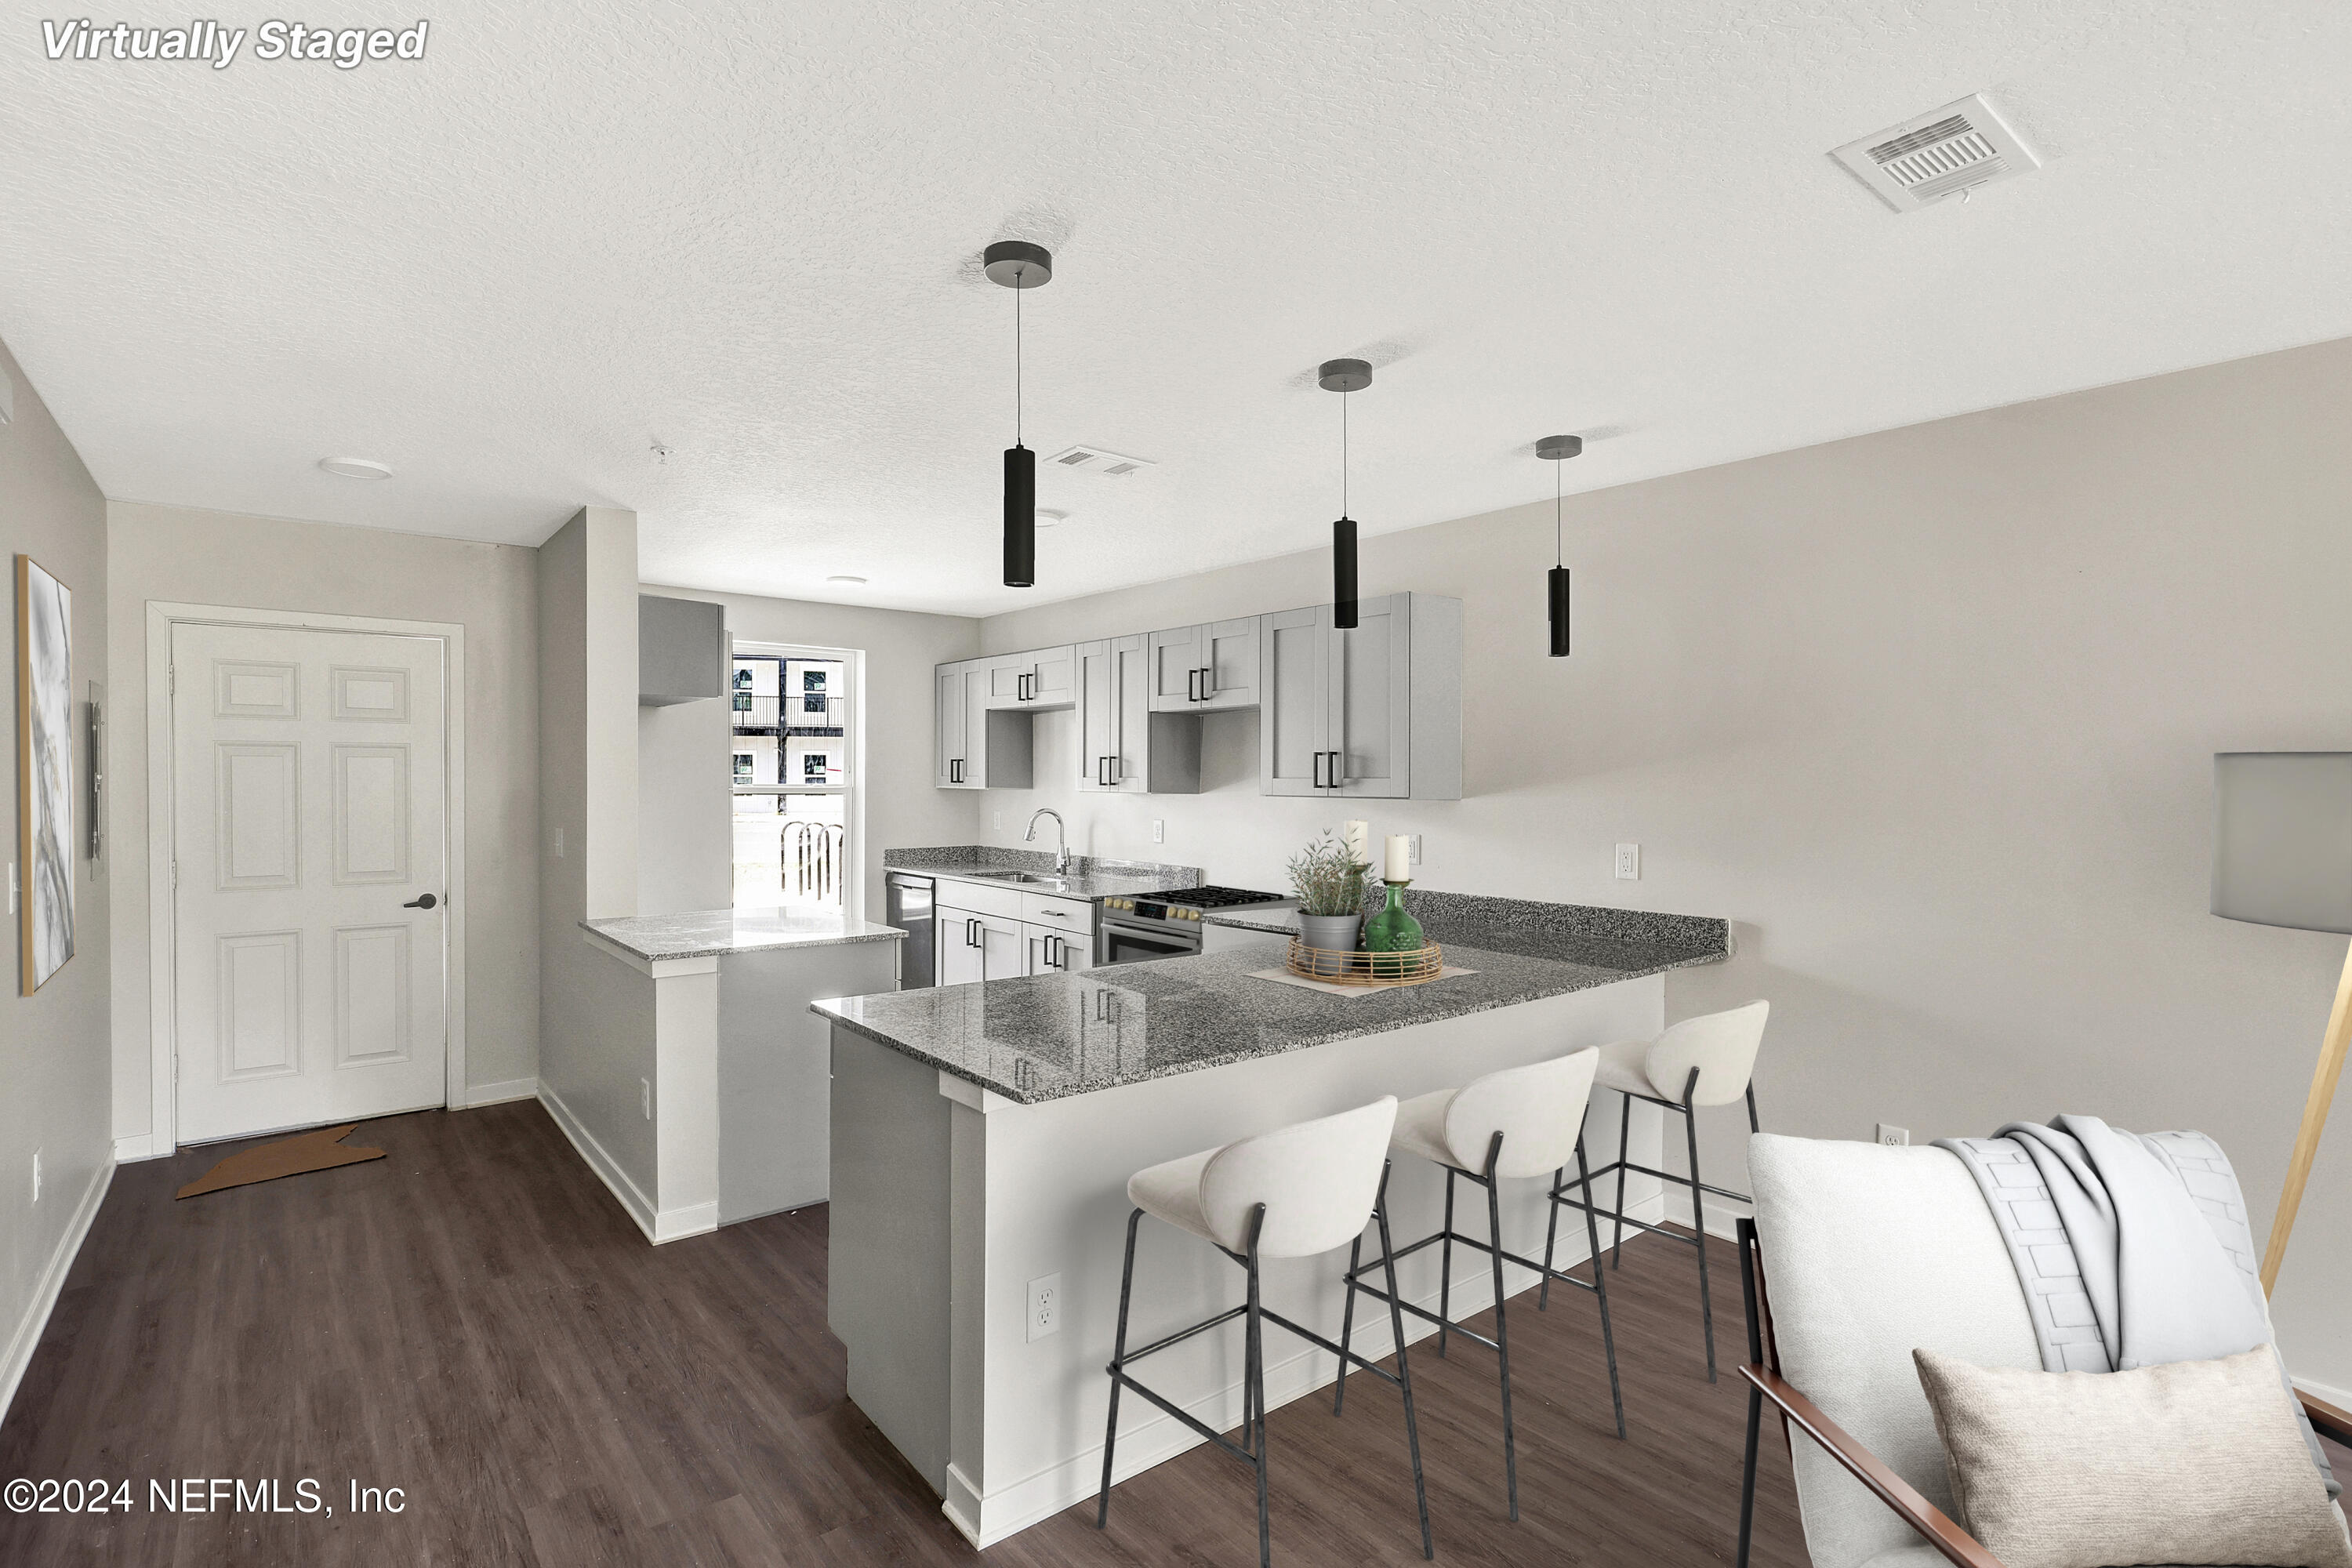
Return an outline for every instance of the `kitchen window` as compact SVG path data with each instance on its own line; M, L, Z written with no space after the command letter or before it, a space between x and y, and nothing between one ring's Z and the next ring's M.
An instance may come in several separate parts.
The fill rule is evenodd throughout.
M732 828L735 907L822 910L858 916L862 903L862 850L857 833L861 790L854 763L863 742L856 696L862 675L862 656L856 651L737 642L730 686L733 731Z

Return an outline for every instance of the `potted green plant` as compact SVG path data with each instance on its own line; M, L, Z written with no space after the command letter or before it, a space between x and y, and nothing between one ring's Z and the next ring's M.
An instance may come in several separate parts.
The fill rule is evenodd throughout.
M1361 924L1365 878L1370 868L1328 831L1290 859L1287 868L1300 910L1302 943L1308 948L1340 953L1355 952Z

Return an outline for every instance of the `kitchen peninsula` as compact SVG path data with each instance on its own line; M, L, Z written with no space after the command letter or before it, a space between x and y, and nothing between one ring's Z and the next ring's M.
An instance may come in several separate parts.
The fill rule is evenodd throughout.
M1663 1028L1664 973L1729 956L1723 920L1419 893L1412 909L1463 973L1428 985L1344 996L1255 977L1283 963L1283 937L1229 926L1237 942L1193 957L814 1003L833 1031L829 1324L849 1349L849 1394L942 1496L947 1514L984 1547L1090 1495L1097 1482L1129 1174L1142 1166L1392 1094L1403 1099L1499 1069ZM1190 1238L1146 1226L1139 1247L1132 1335L1143 1341L1231 1304L1233 1270ZM1241 1342L1212 1333L1156 1358L1155 1384L1213 1428L1240 1423ZM1343 1293L1329 1258L1268 1264L1265 1290L1277 1309L1336 1337ZM1193 1434L1139 1401L1118 1446L1121 1478L1195 1445ZM1437 1224L1443 1181L1411 1161L1395 1171L1390 1201L1399 1235L1423 1235ZM1307 1349L1267 1368L1268 1401L1277 1405L1331 1381L1334 1358ZM1515 1247L1539 1245L1545 1218L1540 1183L1507 1193L1503 1217ZM1475 1314L1491 1300L1486 1263L1473 1259L1452 1288L1456 1315ZM1408 1296L1436 1301L1435 1256L1423 1253L1400 1272ZM1635 1121L1635 1155L1655 1163L1655 1114ZM1593 1163L1614 1154L1613 1117L1594 1117ZM1387 1324L1357 1325L1367 1355L1388 1352ZM1633 1214L1656 1215L1655 1189L1635 1185ZM1279 927L1281 914L1236 918Z

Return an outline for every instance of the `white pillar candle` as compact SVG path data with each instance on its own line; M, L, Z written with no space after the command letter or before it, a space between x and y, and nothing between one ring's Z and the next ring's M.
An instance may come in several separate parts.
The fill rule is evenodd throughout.
M1384 879L1390 882L1406 882L1411 880L1411 840L1409 836L1391 835L1386 839Z
M1351 861L1368 868L1370 864L1369 849L1369 822L1364 820L1349 820L1344 825L1343 838L1346 850Z

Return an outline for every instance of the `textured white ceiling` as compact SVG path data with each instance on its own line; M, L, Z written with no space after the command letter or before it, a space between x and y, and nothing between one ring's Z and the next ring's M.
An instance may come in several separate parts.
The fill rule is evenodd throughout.
M668 584L980 613L1255 558L1325 541L1338 500L1338 399L1311 385L1318 360L1360 353L1380 370L1353 405L1355 511L1370 534L1536 500L1552 482L1529 444L1562 429L1596 437L1568 475L1582 489L2352 332L2352 213L2325 176L2352 154L2352 5L2311 4L1721 0L1146 5L1074 0L919 5L512 4L437 15L423 65L48 63L35 6L0 2L0 328L110 496L535 544L583 500L638 510L645 576ZM1011 436L1011 294L978 278L975 252L997 237L1037 238L1058 252L1056 281L1028 297L1028 444L1045 453L1084 441L1156 460L1148 479L1044 474L1039 501L1074 515L1042 537L1037 589L997 586L997 456ZM1923 214L1895 216L1825 157L1831 146L1983 89L2048 160L2041 173ZM320 474L326 455L381 458L398 477L369 485Z

